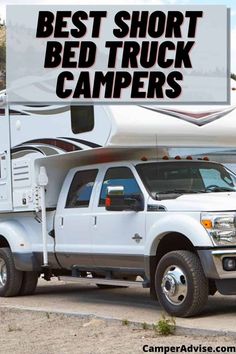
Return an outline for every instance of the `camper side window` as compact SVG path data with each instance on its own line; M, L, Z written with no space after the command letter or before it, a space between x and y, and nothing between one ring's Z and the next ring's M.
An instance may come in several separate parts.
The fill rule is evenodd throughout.
M7 175L6 160L6 154L4 153L5 154L0 154L0 179L5 179Z
M83 133L88 132L93 130L94 126L94 110L93 106L71 106L71 122L72 132L75 134Z
M90 199L95 181L98 171L99 170L87 170L83 171L78 171L75 175L71 184L67 198L66 204L66 208L71 208L88 207L90 202Z

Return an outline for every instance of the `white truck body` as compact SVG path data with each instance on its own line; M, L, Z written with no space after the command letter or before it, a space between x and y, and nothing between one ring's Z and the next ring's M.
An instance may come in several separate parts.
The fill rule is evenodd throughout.
M159 296L167 293L165 301L161 303L168 312L177 316L189 316L199 312L199 306L188 307L182 299L192 296L184 284L192 284L186 273L190 261L191 276L198 274L195 286L205 287L200 304L202 306L208 293L213 295L217 288L222 294L236 294L236 223L228 220L236 220L236 177L232 175L221 165L207 161L175 160L160 159L167 152L160 148L118 148L110 147L69 153L36 159L34 163L35 176L39 175L42 167L47 170L48 182L46 189L46 209L42 202L39 185L34 210L4 213L0 214L0 245L3 250L10 250L16 271L28 276L44 273L47 280L53 275L62 276L66 279L116 285L139 284L134 280L138 275L143 279L141 283ZM174 174L185 170L187 166L200 166L203 171L202 178L210 181L203 183L205 190L167 191L173 184L168 179L161 182L167 182L164 193L161 198L156 198L148 189L137 168L140 164L147 165L157 163L157 171L168 164L173 167ZM110 179L106 180L107 172L120 170L127 169L132 176L132 180L139 192L139 209L128 207L111 210L100 202L104 187L107 193ZM0 295L6 285L1 279L7 278L1 264L7 263L0 248ZM123 186L124 190L129 189L129 185L122 174L113 181L117 189ZM165 272L158 269L173 256L177 257L172 266L167 267ZM207 229L203 223L207 221L216 224L223 218L223 226ZM217 238L214 234L227 231L233 234ZM211 174L214 169L221 171L206 179L206 170ZM94 180L80 185L84 175ZM80 198L82 192L82 205L73 204L72 200L76 197L75 201ZM180 180L182 186L188 185L191 178ZM172 272L178 260L183 267ZM225 261L233 263L233 269L226 268ZM159 271L162 281L157 288ZM222 174L231 181L224 183ZM193 268L197 258L199 268ZM42 236L45 224L45 243ZM30 294L31 287L24 286ZM212 180L214 189L219 182L217 190L212 189ZM180 279L184 279L184 283L179 285ZM221 182L224 186L221 191ZM44 209L46 218L42 213Z

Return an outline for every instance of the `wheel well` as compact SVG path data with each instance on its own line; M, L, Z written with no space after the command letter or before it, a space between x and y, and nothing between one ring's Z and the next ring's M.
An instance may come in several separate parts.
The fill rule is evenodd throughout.
M180 233L169 233L164 236L160 241L157 247L156 254L155 256L151 256L150 259L150 273L151 283L153 282L152 281L155 277L155 272L157 265L160 260L166 253L177 250L187 250L191 251L195 253L196 251L193 245L189 239L184 235Z
M7 247L11 248L10 247L10 246L8 242L4 236L0 235L0 248Z
M169 233L162 238L158 245L156 252L156 257L158 261L168 252L170 252L176 250L184 250L195 251L195 249L193 245L189 239L184 235L180 233Z

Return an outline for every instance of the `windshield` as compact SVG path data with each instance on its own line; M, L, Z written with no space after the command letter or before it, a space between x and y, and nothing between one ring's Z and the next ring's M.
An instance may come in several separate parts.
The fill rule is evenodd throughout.
M176 197L182 194L201 193L219 192L236 191L236 176L230 171L223 166L215 163L207 162L193 162L189 161L181 162L173 161L171 162L160 162L140 164L136 166L136 168L147 190L156 199L164 199Z

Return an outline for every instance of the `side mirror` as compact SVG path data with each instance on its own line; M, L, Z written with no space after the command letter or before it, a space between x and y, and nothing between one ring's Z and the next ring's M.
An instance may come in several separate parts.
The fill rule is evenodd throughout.
M124 195L124 187L122 186L111 186L113 187L108 187L107 196L106 195L105 206L106 210L111 211L119 211L130 210L138 212L139 211L143 211L144 209L144 203L143 198L139 195L129 195L131 196Z

